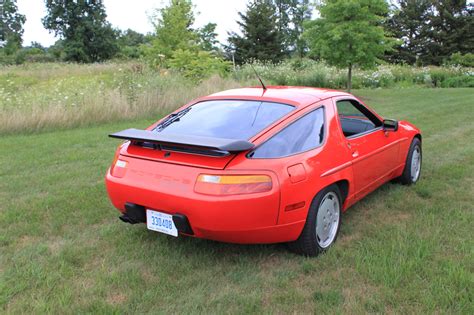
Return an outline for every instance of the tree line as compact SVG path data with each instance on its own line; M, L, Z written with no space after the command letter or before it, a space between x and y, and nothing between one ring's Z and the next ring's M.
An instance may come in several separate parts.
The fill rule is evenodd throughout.
M114 58L141 58L154 66L170 67L182 70L189 76L200 76L204 73L226 71L231 64L238 65L255 61L277 63L287 58L310 58L324 61L348 70L349 79L353 67L370 67L381 62L398 63L421 66L430 65L440 65L451 62L473 67L474 35L474 3L464 0L324 0L315 2L308 0L249 0L245 12L239 12L238 29L228 34L227 43L222 44L217 41L216 24L210 23L200 28L194 28L194 8L191 0L170 0L167 6L156 10L152 18L155 32L146 35L130 30L123 31L114 29L108 21L103 0L45 0L46 14L42 21L45 28L60 38L53 46L46 48L34 42L28 47L22 47L23 26L26 19L18 10L15 0L3 0L1 6L0 39L2 43L0 50L0 63L20 63L26 60L50 61L57 60L86 63L100 62Z

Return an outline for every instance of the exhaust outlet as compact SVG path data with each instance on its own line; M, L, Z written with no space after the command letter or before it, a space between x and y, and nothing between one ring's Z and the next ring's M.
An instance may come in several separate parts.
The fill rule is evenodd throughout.
M135 224L138 223L126 214L124 214L118 218L123 222L131 224Z
M145 207L135 204L126 202L125 206L125 210L127 210L118 218L122 221L126 223L133 224L142 223L146 223L146 212Z

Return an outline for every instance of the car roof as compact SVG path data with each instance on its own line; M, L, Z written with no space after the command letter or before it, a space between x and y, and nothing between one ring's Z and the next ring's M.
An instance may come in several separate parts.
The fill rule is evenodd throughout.
M264 90L260 87L250 87L227 90L212 94L205 98L209 99L238 98L261 100L273 101L286 103L290 103L299 107L303 107L314 103L321 100L336 96L352 96L351 94L341 91L321 88L290 86L267 86L267 90Z

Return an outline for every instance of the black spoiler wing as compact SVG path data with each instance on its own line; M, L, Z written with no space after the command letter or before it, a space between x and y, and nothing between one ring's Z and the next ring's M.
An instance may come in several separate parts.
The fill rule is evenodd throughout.
M241 140L217 138L197 136L188 135L184 135L162 134L154 131L142 130L132 128L108 135L109 137L135 141L156 143L157 144L166 146L191 147L198 148L201 150L208 150L226 152L237 152L249 150L253 148L255 145L245 140Z

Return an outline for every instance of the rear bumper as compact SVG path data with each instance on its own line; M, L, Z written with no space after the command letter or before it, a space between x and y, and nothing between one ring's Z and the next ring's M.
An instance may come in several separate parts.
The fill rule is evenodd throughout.
M252 244L263 243L275 243L292 241L298 238L304 226L304 221L293 222L288 224L277 224L280 198L277 176L271 172L266 172L272 177L274 184L272 191L258 194L218 197L193 193L193 185L183 185L179 181L168 182L166 186L154 185L152 181L142 177L142 173L130 173L121 178L112 176L109 170L106 176L106 185L109 196L114 206L119 209L122 213L127 214L126 203L133 204L141 206L143 210L150 209L184 217L188 220L191 233L177 226L179 233L196 237L232 243ZM142 218L141 223L147 220ZM167 171L161 168L161 172Z
M132 224L142 223L146 223L146 207L130 203L125 203L125 212L119 218L124 222ZM173 222L179 232L189 235L194 235L188 219L185 215L179 214L173 214L172 216Z

